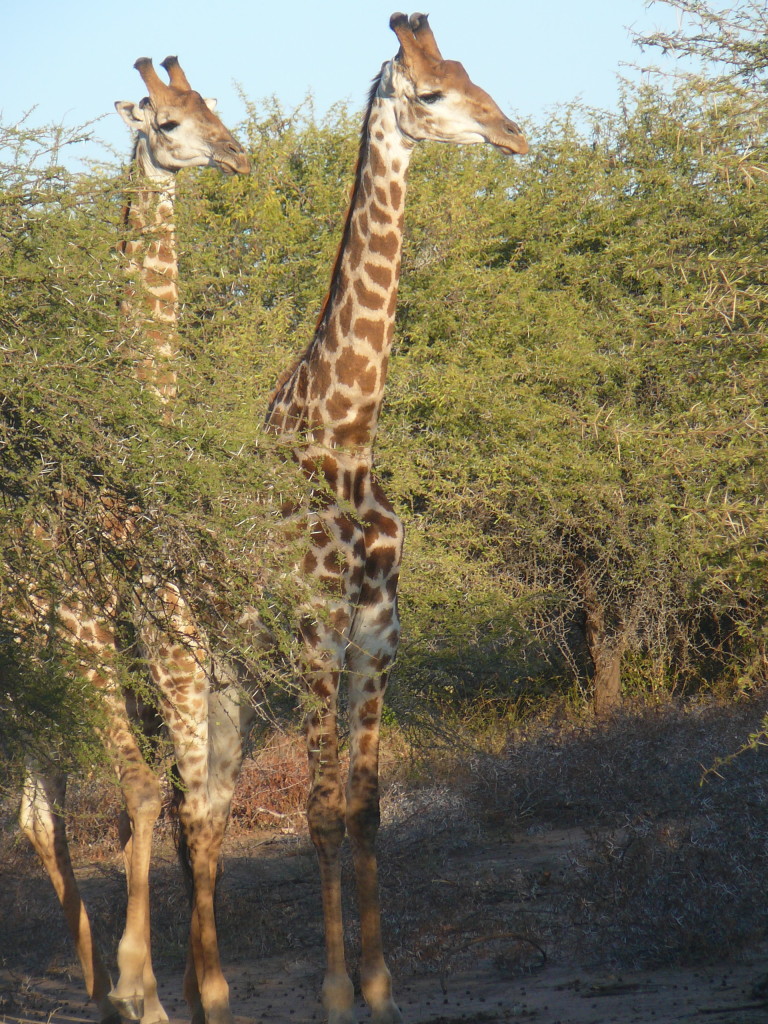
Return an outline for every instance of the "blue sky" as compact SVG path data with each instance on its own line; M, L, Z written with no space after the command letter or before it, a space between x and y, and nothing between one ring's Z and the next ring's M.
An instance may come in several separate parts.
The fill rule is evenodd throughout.
M0 19L6 46L0 69L0 114L7 125L35 106L29 124L56 122L74 126L106 114L93 130L122 156L130 147L127 131L112 107L115 100L139 100L145 91L132 62L140 56L151 56L157 65L168 54L177 54L194 88L219 100L219 113L231 127L245 115L236 84L254 101L275 93L288 108L299 103L311 88L319 112L342 99L361 107L369 81L398 46L387 25L396 0L335 0L330 4L307 0L262 5L256 0L134 0L124 5L111 0L29 0L29 4L9 3ZM471 77L522 125L557 105L578 98L595 107L613 107L617 96L617 77L622 62L647 60L631 42L630 31L674 26L677 15L662 2L647 7L642 0L546 0L519 2L515 0L438 0L426 7L443 56L463 61ZM99 152L90 146L79 152L94 157Z

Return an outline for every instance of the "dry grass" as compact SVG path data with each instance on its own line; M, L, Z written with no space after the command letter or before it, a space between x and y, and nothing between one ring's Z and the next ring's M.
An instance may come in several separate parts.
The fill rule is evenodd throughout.
M308 784L306 744L301 734L274 733L244 761L233 799L229 829L232 835L241 835L254 828L277 827L292 831L303 830Z

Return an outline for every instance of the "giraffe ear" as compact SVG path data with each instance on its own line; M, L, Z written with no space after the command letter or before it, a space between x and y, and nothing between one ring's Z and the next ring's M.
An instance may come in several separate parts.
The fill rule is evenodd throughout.
M204 101L209 110L213 112L216 108L217 104L217 99L213 98L205 98Z
M139 105L129 101L115 101L115 108L129 128L135 131L144 124L144 118L142 109Z

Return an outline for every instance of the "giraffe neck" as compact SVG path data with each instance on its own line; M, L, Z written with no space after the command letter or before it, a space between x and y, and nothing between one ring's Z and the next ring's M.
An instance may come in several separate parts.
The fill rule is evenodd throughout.
M404 138L397 126L393 101L386 96L381 80L375 82L361 137L360 152L350 206L328 294L312 343L274 396L268 416L269 426L277 432L301 431L312 444L331 449L345 449L359 456L370 456L382 400L392 340L400 269L406 180L413 143Z
M173 361L177 351L178 273L174 217L175 175L159 167L153 160L144 137L139 136L129 176L134 184L123 217L126 239L120 247L127 260L126 271L128 278L121 304L121 310L130 338L131 351L139 378L147 384L165 407L172 402L177 393L177 376Z

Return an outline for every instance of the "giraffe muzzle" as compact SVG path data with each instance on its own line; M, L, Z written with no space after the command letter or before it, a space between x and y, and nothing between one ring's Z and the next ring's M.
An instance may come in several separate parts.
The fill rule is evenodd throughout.
M250 158L244 150L236 150L232 147L227 147L224 153L217 154L216 162L225 173L234 174L250 174L251 166Z
M528 153L529 147L527 140L516 123L509 121L504 124L502 131L488 136L487 141L498 150L506 155L524 155Z

